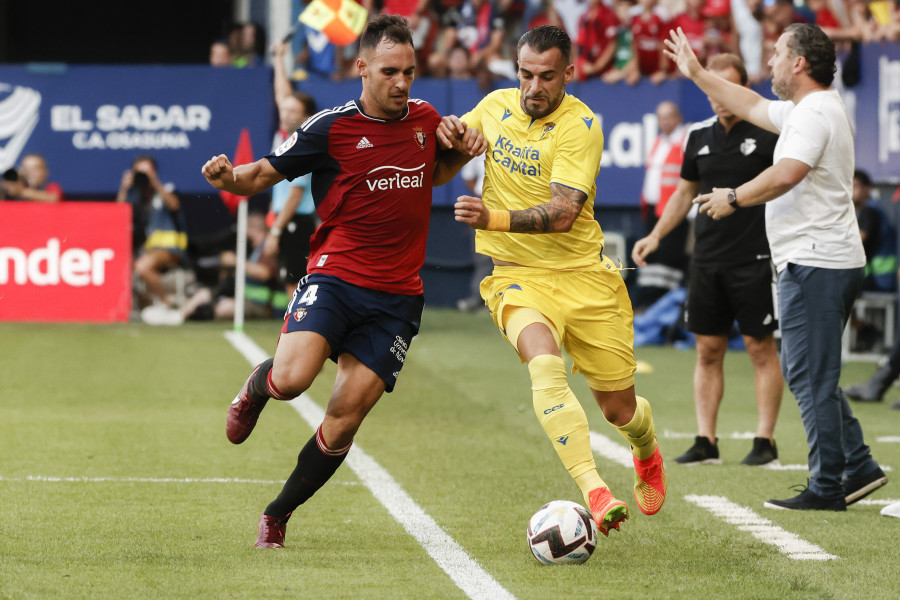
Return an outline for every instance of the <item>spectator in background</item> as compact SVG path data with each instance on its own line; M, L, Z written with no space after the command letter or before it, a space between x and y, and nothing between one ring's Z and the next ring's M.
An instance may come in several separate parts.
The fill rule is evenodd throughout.
M447 63L447 77L458 80L469 79L473 77L470 52L464 47L460 45L456 45L449 52Z
M259 213L249 213L247 225L247 235L249 255L247 259L244 295L244 317L250 319L275 318L284 313L288 299L280 291L274 262L263 257L263 249L267 234L266 217ZM235 299L236 291L235 268L238 257L234 251L228 250L220 253L221 278L215 288L201 287L192 295L184 305L176 309L163 305L156 304L145 307L141 312L141 319L149 325L180 325L186 320L232 319L235 315L236 303Z
M631 29L633 41L633 51L640 76L647 77L655 84L659 84L667 78L663 56L663 35L668 29L663 18L655 10L658 0L639 0L641 12L631 20Z
M263 251L264 256L273 260L277 257L280 276L287 294L291 295L299 282L306 274L306 262L309 255L311 237L317 224L314 201L311 190L311 175L307 174L290 181L284 179L272 187L272 197L267 223L270 227ZM287 46L279 41L272 45L274 80L274 93L279 115L279 128L274 137L272 148L273 152L316 111L315 101L307 94L294 91L287 75L284 59Z
M61 202L64 198L62 189L59 184L49 181L49 171L44 157L38 154L32 153L23 157L18 171L11 169L6 172L0 181L0 199L12 199L51 203Z
M721 54L736 54L740 52L738 40L735 34L736 29L731 11L730 0L706 0L701 11L703 17L705 30L704 37L706 63L714 56Z
M231 50L227 42L223 40L217 40L212 43L210 47L209 62L210 66L219 67L226 67L233 66L233 59L231 54Z
M663 39L668 36L668 31L680 27L690 43L693 50L702 64L705 65L707 56L706 32L706 23L702 11L707 0L687 0L685 11L678 14L668 21ZM668 59L663 57L664 71L671 76L676 77L680 75Z
M233 66L238 67L250 67L259 66L264 64L263 56L265 47L265 31L262 26L252 22L248 22L240 26L237 37L236 46L232 51L233 59Z
M631 13L636 5L636 0L615 0L615 12L618 22L615 40L616 47L613 65L603 76L603 80L609 83L616 83L623 80L630 85L636 84L640 79L640 75L635 58L632 33L630 23L632 18Z
M500 13L492 0L464 0L460 7L455 27L445 27L439 47L444 50L433 52L429 58L429 72L439 76L446 76L448 69L447 65L449 50L459 43L470 52L470 68L484 81L489 80L494 74L506 78L515 78L515 71L511 62L503 58L502 54L504 38L504 23Z
M615 13L600 0L587 0L587 9L579 20L577 35L577 42L578 52L575 63L576 67L576 75L579 80L601 76L605 73L615 64L616 40L618 21Z
M555 26L564 29L571 39L577 39L580 19L588 9L589 0L549 0L548 5L548 23Z
M174 190L174 184L168 183L164 184L159 180L157 162L152 155L139 155L134 160L130 169L124 172L116 199L117 202L127 202L133 206L133 230L134 272L145 287L150 298L143 298L143 304L156 303L171 306L173 302L161 279L164 271L183 264L188 241L186 224L178 196Z
M734 30L738 38L739 53L742 57L751 83L758 83L768 72L768 66L762 61L763 49L763 34L762 30L763 8L763 0L731 0L730 2L734 25Z
M897 287L897 255L896 232L887 215L876 200L872 196L872 180L866 171L858 169L854 171L852 197L866 257L866 276L863 282L863 290L876 291L895 291Z
M656 109L659 132L648 155L640 202L642 218L645 224L645 235L650 235L664 211L669 198L675 193L679 182L687 131L682 122L682 116L678 107L671 101L662 101ZM669 232L661 241L656 251L645 257L647 264L637 271L637 288L634 295L633 304L635 312L644 310L665 294L681 286L688 260L686 248L689 229L688 222L684 220Z

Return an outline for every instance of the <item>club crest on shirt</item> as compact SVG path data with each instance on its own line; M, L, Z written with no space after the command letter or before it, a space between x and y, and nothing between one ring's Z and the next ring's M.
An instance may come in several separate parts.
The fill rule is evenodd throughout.
M756 150L757 144L756 140L753 138L747 138L741 143L740 150L743 155L748 156Z
M294 319L298 322L303 320L307 314L307 308L297 308L293 314Z
M555 123L550 122L544 125L539 139L543 139L547 134L555 128Z
M275 156L280 156L292 147L297 142L298 136L296 130L292 135L279 146L274 152Z
M424 149L426 145L427 137L425 133L423 132L421 127L416 127L412 129L414 133L414 138L420 147L420 148Z

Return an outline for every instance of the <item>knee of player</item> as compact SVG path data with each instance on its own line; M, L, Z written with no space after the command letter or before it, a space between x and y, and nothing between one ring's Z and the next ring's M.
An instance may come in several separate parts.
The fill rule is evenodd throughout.
M307 375L302 369L292 365L279 365L277 362L273 367L271 373L271 380L275 387L283 394L289 397L297 397L309 388L314 378Z

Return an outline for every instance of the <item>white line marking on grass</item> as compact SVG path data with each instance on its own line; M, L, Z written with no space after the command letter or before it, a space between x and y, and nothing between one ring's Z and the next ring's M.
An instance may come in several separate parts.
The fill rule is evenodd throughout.
M426 513L380 465L361 448L355 444L347 456L346 463L380 502L407 532L416 539L441 568L468 597L474 600L515 599L515 597L488 574ZM247 336L237 332L225 332L227 340L254 366L269 356ZM308 395L304 394L288 403L315 429L324 417L324 411Z
M876 442L883 443L900 443L900 436L883 436L879 437L876 437Z
M709 511L719 518L730 524L734 525L740 530L749 532L760 541L777 547L780 552L795 560L834 560L839 558L779 527L768 520L758 515L748 508L741 506L721 496L687 495L685 499L694 504Z
M865 499L857 501L857 505L867 505L884 506L900 502L900 499Z
M592 450L604 458L628 468L633 468L633 456L630 449L595 431L590 431L590 442Z

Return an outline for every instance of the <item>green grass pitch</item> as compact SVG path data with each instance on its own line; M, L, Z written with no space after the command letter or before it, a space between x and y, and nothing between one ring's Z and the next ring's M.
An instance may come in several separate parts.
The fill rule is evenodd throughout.
M229 444L224 435L225 411L252 367L224 338L225 325L191 324L179 327L0 324L0 599L210 598L465 599L466 595L346 466L291 519L284 551L254 550L256 519L294 466L298 451L313 431L289 405L270 401L252 437L240 447ZM631 494L632 470L599 455L596 460L602 476L633 512L620 531L601 539L594 556L582 566L541 566L531 557L523 535L528 518L550 499L582 500L532 414L528 373L485 315L428 309L394 393L384 396L355 440L478 565L516 599L608 598L895 599L900 588L897 560L900 520L880 516L878 503L855 504L845 513L795 513L762 509L764 499L793 496L792 485L806 482L804 470L771 470L738 466L751 441L728 436L756 428L752 371L745 353L731 352L726 359L726 391L719 421L722 466L682 467L670 460L689 447L696 428L691 387L694 352L641 347L636 354L654 370L637 376L637 391L651 401L670 483L666 505L657 516L641 515ZM720 495L838 558L826 561L796 560L688 500L689 495ZM853 405L875 456L886 467L900 468L900 413L885 405ZM782 464L805 464L807 449L796 403L786 390L776 434ZM572 386L587 410L592 430L625 445L592 402L583 378L572 376ZM251 323L244 329L267 353L274 351L278 323ZM321 407L326 403L336 369L329 362L308 395ZM872 364L847 364L841 381L852 384L872 374ZM893 469L890 483L870 499L900 499L900 477ZM888 404L900 398L897 390L889 392Z

